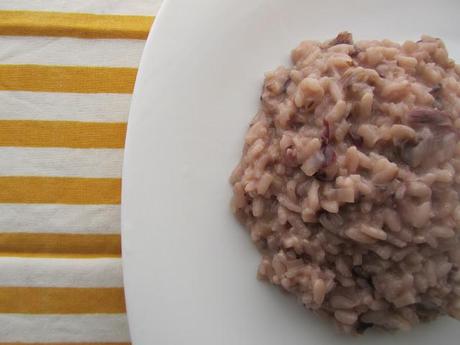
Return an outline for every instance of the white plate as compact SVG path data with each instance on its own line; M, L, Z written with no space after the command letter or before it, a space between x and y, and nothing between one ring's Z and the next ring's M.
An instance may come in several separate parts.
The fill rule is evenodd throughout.
M339 31L350 30L356 39L389 38L394 40L417 39L424 33L442 37L453 56L460 58L458 23L460 4L459 0L439 1L277 0L168 0L161 10L145 49L137 83L129 122L123 184L123 252L127 302L132 338L135 345L198 344L202 345L277 344L331 345L338 344L447 345L460 344L460 323L446 319L418 327L412 332L393 335L372 333L358 338L337 335L329 324L319 320L295 301L268 284L257 281L255 277L259 256L248 235L235 221L229 209L231 191L227 178L239 159L245 130L256 111L264 72L288 62L289 51L304 39L324 39L334 37Z

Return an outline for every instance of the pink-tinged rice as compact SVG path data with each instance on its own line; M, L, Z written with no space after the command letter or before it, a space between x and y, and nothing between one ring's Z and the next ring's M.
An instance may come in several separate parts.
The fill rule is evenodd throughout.
M395 43L388 40L353 42L351 34L345 32L326 42L304 41L292 53L292 65L267 73L261 97L261 106L247 133L242 158L231 177L234 194L231 208L251 234L252 239L263 255L257 276L296 296L306 307L335 321L338 328L347 333L360 333L373 326L394 330L407 330L418 324L445 314L460 319L460 131L460 66L450 59L442 40L426 36L416 42Z

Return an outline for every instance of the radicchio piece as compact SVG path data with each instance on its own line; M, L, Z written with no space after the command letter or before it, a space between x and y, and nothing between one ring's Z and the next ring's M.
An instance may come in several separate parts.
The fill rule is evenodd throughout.
M335 163L337 156L335 151L331 145L327 145L323 146L322 150L324 157L324 162L322 168L326 168L332 164Z
M452 121L448 112L437 109L431 108L414 108L408 115L410 124L415 127L428 126L434 129L453 129Z
M328 144L331 139L331 133L330 126L329 122L325 119L323 121L324 128L322 133L321 138L323 145Z
M353 44L353 39L352 34L346 31L342 32L341 32L332 40L331 45L332 46L339 44Z
M432 88L429 93L434 97L435 97L435 98L439 96L439 95L442 90L442 85L440 84L438 84Z
M332 164L336 161L337 157L336 153L332 145L329 144L330 138L330 129L329 124L325 119L324 122L325 128L322 137L322 144L321 151L323 158L322 166L318 172L313 176L321 181L331 181L336 178L333 176L329 176L325 170Z

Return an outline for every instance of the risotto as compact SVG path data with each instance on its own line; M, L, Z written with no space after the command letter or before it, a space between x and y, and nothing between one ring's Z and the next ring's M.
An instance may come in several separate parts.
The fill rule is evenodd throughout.
M296 296L302 304L316 313L333 320L341 331L356 334L374 326L394 330L407 330L417 324L445 314L460 320L460 141L460 66L450 59L441 39L424 36L418 42L406 41L402 45L389 40L353 42L351 34L344 32L327 42L305 41L291 52L292 65L267 73L262 91L260 109L250 125L246 135L242 157L231 177L233 192L232 209L247 229L262 255L258 277Z

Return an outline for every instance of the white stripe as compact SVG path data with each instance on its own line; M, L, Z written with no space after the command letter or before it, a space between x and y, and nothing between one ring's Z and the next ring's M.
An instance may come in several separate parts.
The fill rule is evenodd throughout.
M48 176L98 178L121 178L123 155L123 149L80 149L58 148L32 148L0 147L0 176Z
M131 95L117 94L83 94L61 93L26 92L18 91L0 91L0 120L10 120L14 119L19 120L53 120L86 121L123 122L127 121L131 99Z
M61 65L97 66L116 67L138 67L139 61L145 44L144 40L117 39L85 39L42 37L2 36L0 39L0 60L2 64L28 64Z
M116 14L139 15L155 15L158 11L162 0L81 0L0 0L0 10L26 10L45 11L68 12L96 13L101 14Z
M20 232L43 233L64 233L87 234L120 234L120 205L78 205L44 204L0 204L0 232Z
M37 315L15 314L0 314L0 341L5 342L43 343L50 342L130 342L127 319L125 314L81 315Z
M61 287L92 288L123 287L122 275L121 259L111 259L107 258L99 259L60 259L38 258L22 258L0 257L0 286L7 287Z

